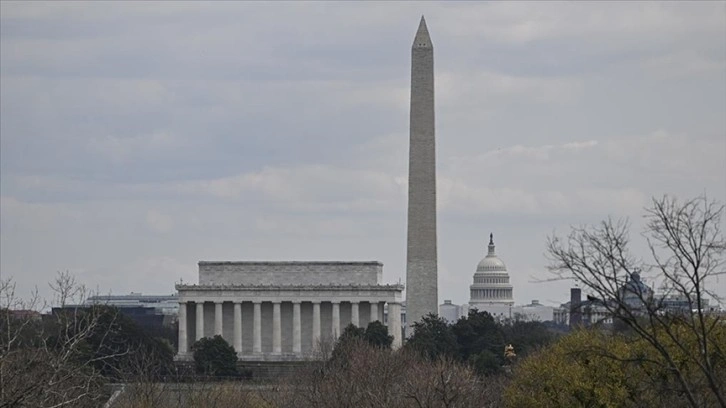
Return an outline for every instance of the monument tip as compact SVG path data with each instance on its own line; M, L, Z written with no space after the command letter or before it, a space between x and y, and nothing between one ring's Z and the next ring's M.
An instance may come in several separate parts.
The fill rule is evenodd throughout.
M432 45L424 16L422 14L419 26L416 33L413 46L415 48L432 48Z

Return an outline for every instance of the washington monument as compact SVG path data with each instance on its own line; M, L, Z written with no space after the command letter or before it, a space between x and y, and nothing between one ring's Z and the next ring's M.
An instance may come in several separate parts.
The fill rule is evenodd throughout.
M408 327L430 313L438 314L436 191L434 92L434 71L433 48L424 17L422 17L412 47L411 76L410 122L407 253L406 299L407 303L407 323ZM413 331L409 329L406 334L411 335Z

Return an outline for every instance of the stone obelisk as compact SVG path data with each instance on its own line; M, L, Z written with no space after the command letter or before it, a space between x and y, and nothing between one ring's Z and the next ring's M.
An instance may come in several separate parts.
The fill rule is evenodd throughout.
M422 16L412 47L410 121L407 254L406 298L407 302L407 337L412 334L411 325L430 313L438 314L436 185L434 94L434 69L433 48L425 20Z

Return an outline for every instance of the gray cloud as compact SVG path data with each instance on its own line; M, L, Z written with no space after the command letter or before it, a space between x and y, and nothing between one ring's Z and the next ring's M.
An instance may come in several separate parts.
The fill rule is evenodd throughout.
M1 2L0 7L0 209L1 274L15 277L23 291L48 281L56 270L72 269L86 283L103 291L171 292L175 280L195 281L195 263L201 259L376 259L385 262L386 280L397 281L405 276L405 226L410 43L420 14L425 12L436 50L437 116L439 179L441 298L467 301L467 288L490 231L494 231L500 254L511 270L517 302L563 300L568 284L532 284L543 272L545 235L574 223L593 223L609 215L631 217L637 232L640 212L651 196L669 193L684 197L704 193L726 202L726 76L726 7L721 3L404 3L77 3Z

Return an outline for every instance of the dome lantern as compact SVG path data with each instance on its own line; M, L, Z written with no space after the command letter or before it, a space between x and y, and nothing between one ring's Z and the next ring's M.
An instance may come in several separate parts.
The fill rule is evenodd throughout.
M507 269L505 264L501 259L497 257L495 250L495 245L493 241L493 233L490 233L490 239L488 247L488 252L485 258L482 259L477 266L477 272L501 272L506 273Z

